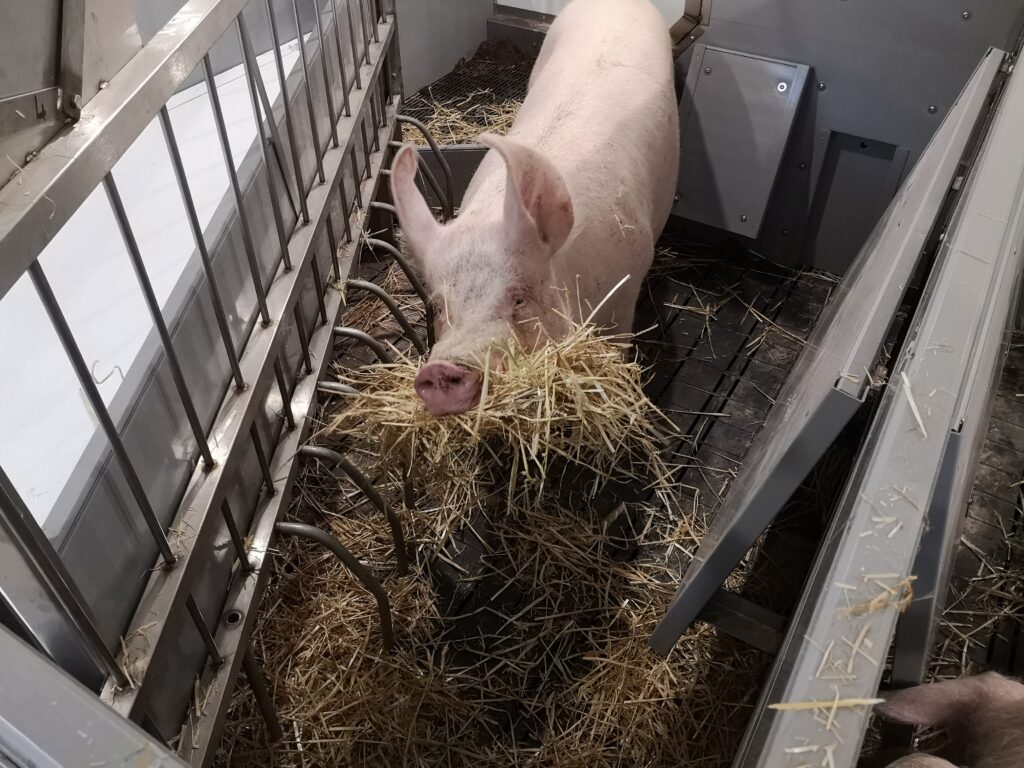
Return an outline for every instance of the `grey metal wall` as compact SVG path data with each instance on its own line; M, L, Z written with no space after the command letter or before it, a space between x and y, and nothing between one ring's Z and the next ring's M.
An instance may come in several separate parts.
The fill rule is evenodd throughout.
M985 2L962 0L713 0L709 22L699 42L810 65L813 79L800 110L758 244L765 256L786 262L803 262L838 272L844 271L941 121L988 46L1008 47L1024 11L1024 0ZM676 65L685 76L690 56L687 52Z
M471 55L487 37L487 20L493 12L493 0L397 0L403 71L404 91L408 95L448 73L461 58Z

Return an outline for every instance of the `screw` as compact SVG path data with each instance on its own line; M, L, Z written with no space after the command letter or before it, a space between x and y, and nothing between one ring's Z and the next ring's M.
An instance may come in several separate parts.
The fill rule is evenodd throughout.
M102 90L106 89L109 85L109 81L105 80L100 80L98 84L98 90Z
M935 105L930 105L928 108L928 112L931 114L936 114L939 108Z
M748 220L748 215L744 214L740 216L740 221L745 224Z
M677 193L675 196L674 194L674 202L678 203L680 199L680 197Z
M809 165L805 162L801 162L798 166L800 170L806 170L808 166Z
M31 151L26 154L24 161L26 165L27 164L34 160L37 156L39 152Z
M790 232L791 231L787 228L784 228L781 234L784 236L788 236Z
M820 91L825 91L827 87L827 85L823 82L818 82L817 85L817 90Z
M961 16L964 21L970 20L972 17L972 12L968 10L966 10L962 12Z
M710 75L712 71L713 70L709 67L706 67L704 70L704 74L706 75Z

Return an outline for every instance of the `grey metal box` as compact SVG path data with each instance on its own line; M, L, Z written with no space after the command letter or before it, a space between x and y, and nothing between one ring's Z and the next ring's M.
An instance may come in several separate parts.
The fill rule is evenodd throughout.
M681 104L682 153L680 162L679 199L673 212L685 218L751 238L758 237L809 72L809 66L698 44L694 51Z

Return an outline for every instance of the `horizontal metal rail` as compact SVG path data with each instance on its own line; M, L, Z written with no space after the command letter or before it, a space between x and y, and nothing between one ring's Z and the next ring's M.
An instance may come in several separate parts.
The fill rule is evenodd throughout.
M153 571L144 593L125 636L122 658L131 660L132 676L139 681L137 687L122 691L110 680L101 694L117 711L137 721L141 719L155 693L154 676L147 673L154 659L161 659L176 640L171 618L181 614L183 603L203 569L204 558L221 515L220 510L244 456L243 446L274 380L274 362L280 358L290 327L290 319L302 291L302 277L312 268L333 198L347 171L345 161L349 154L356 151L374 95L372 89L378 82L394 36L394 21L381 22L378 32L380 43L371 43L361 77L368 88L351 94L351 116L342 116L337 121L339 148L329 148L323 157L326 184L314 186L306 198L311 222L297 227L287 245L293 271L279 271L268 290L266 300L271 323L255 327L239 363L249 388L241 392L229 391L216 418L212 432L216 465L211 471L196 470L170 528L190 533L179 538L179 563L174 569ZM271 457L271 487L277 486Z

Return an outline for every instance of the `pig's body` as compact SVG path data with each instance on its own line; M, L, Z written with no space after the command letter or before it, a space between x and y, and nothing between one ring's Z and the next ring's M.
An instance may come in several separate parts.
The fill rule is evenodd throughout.
M437 344L417 380L417 391L433 415L461 414L479 402L481 367L501 365L500 347L515 335L528 347L565 333L567 320L589 320L611 332L630 332L639 289L653 259L654 247L672 209L678 172L679 130L670 35L662 16L648 0L573 0L552 25L533 72L527 97L507 137L484 135L480 141L491 147L468 188L458 218L446 226L437 225L415 185L416 160L410 149L401 150L392 166L392 194L414 261L429 287L438 317Z
M941 755L911 755L890 764L889 768L955 768L959 763L974 768L1024 768L1024 685L995 673L987 673L979 676L920 686L898 692L877 710L888 719L903 723L948 729L952 737L950 749Z
M574 0L553 22L531 76L529 93L508 136L544 153L560 173L570 191L576 222L568 242L556 254L553 266L556 281L565 291L565 309L574 320L583 320L626 274L631 280L615 292L593 320L600 327L630 332L640 286L650 267L655 244L673 208L679 164L679 123L669 34L660 12L647 0ZM460 216L470 218L501 213L505 189L505 164L495 150L484 158L465 196Z

